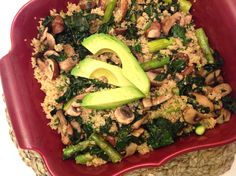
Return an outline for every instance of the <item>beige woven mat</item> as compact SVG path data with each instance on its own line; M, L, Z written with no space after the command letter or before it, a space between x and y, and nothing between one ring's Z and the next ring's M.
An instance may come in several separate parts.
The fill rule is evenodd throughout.
M234 156L236 152L236 142L224 146L203 150L197 151L182 155L173 159L164 165L160 167L154 168L149 168L139 169L128 173L123 176L217 176L221 175L230 169L234 160ZM40 155L33 151L25 150L20 149L16 142L16 139L12 128L10 128L10 135L13 141L16 145L19 151L19 153L23 160L28 166L32 167L35 172L37 176L48 176L50 175L47 170L43 161ZM7 117L9 117L7 112L6 110ZM11 127L10 121L9 123L10 127Z

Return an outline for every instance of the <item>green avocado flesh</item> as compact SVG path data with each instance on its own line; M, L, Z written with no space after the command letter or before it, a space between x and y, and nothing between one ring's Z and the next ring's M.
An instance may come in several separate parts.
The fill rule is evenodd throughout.
M145 97L145 95L137 89L134 87L123 87L121 88L111 89L99 91L100 92L91 93L85 96L82 101L81 106L86 108L93 109L110 109L132 102L141 98Z
M133 55L128 47L121 41L115 37L105 34L101 33L99 34L95 34L83 40L82 45L88 49L88 50L94 54L101 54L105 52L110 51L114 52L120 59L122 63L122 72L125 77L135 86L144 94L147 95L149 94L150 86L150 82L147 76L143 70L140 66L137 60Z
M76 77L83 77L93 79L98 79L102 77L105 77L109 83L120 87L133 86L133 84L124 77L122 73L122 69L120 67L109 64L108 63L97 60L88 57L81 61L72 69L71 74L72 75Z

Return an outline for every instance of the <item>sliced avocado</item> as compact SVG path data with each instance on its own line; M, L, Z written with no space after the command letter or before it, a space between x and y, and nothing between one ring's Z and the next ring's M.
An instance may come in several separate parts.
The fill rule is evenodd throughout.
M137 89L134 87L124 87L120 88L106 90L103 90L99 92L91 93L85 96L82 101L81 106L91 109L109 109L124 105L125 104L129 103L144 97L145 95Z
M146 95L150 94L149 93L150 87L150 82L147 76L139 64L137 60L133 55L128 47L121 41L115 37L105 34L101 33L99 34L95 34L83 40L82 45L88 49L88 50L94 54L99 54L110 51L116 53L116 54L120 59L122 63L122 72L125 77L142 92Z
M74 67L71 72L72 75L77 77L78 76L88 78L97 78L106 77L109 83L120 87L133 86L133 84L128 81L128 79L124 77L122 73L122 69L120 67L109 64L105 62L100 61L87 57Z

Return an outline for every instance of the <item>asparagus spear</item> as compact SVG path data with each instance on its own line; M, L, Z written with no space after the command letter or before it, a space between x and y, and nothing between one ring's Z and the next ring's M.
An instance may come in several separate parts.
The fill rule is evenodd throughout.
M91 140L95 142L96 144L97 145L107 154L113 163L115 163L121 161L122 158L120 154L110 145L100 136L94 133L88 138Z
M78 152L85 150L85 149L91 145L93 145L91 141L87 140L85 141L83 141L75 145L71 145L63 149L63 159L67 159L69 158Z
M170 4L172 3L172 0L164 0L165 3Z
M169 57L165 57L159 60L157 59L153 59L153 60L142 63L141 62L141 67L146 71L153 69L159 68L162 67L170 62L170 58Z
M106 8L105 11L103 19L103 23L105 23L109 22L110 19L113 13L113 11L116 5L116 0L110 0L108 3Z
M154 40L150 42L148 42L148 47L150 52L155 52L159 50L167 48L167 47L173 43L173 38L168 38L170 39L160 39Z
M185 13L189 13L190 8L191 10L192 3L190 1L186 0L180 0L178 1L180 6L180 10L184 12Z
M209 44L208 39L205 32L204 32L203 28L198 28L200 29L197 29L195 33L198 40L198 42L202 50L205 55L206 59L207 59L208 63L214 63L214 58L211 51Z
M93 159L93 156L91 154L87 153L83 154L82 154L75 157L76 164L85 164Z

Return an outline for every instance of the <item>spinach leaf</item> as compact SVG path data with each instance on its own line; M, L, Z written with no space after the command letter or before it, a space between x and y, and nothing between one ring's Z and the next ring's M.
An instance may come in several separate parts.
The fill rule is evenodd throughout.
M186 67L186 61L181 59L175 59L177 60L172 60L168 65L168 72L173 74L181 71Z
M171 29L171 33L174 37L178 37L182 39L184 45L188 44L191 40L192 39L188 39L185 34L186 34L186 29L178 24L175 24Z
M154 80L159 81L163 81L165 78L166 80L167 74L165 73L161 73L157 75Z
M115 23L113 15L110 20L108 22L101 25L98 30L98 33L106 33L107 34L114 25Z
M137 35L138 30L135 24L131 24L127 26L127 30L125 34L125 37L128 39L137 39L138 37L138 33Z

